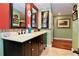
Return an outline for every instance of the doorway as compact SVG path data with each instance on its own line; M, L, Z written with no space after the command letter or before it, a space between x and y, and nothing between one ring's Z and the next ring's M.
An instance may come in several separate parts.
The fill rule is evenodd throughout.
M73 4L72 3L65 3L64 5L63 3L54 3L52 7L53 8L53 12L54 12L54 18L53 18L53 27L54 29L53 29L53 42L52 42L52 47L61 48L61 49L67 49L67 50L71 50L72 47L72 9L73 9ZM67 12L66 12L67 11ZM68 20L68 21L67 21ZM66 23L67 23L67 24ZM69 24L68 24L69 23ZM68 26L67 25L68 25ZM67 26L67 27L66 26Z

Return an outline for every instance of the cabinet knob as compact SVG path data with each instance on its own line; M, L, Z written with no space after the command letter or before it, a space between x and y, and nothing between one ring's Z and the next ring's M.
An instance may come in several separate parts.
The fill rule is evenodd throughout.
M31 50L34 51L34 49Z
M31 41L28 42L31 43Z

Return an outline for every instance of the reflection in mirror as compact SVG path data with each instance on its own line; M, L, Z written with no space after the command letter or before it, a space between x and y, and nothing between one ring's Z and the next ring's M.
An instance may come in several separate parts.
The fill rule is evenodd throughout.
M34 5L32 5L32 28L37 28L37 23L38 11Z
M23 3L13 3L12 6L13 7L12 12L12 27L21 27L19 28L25 27L25 4Z
M47 29L49 25L48 26L49 22L49 11L44 11L40 14L42 14L42 27L43 29Z

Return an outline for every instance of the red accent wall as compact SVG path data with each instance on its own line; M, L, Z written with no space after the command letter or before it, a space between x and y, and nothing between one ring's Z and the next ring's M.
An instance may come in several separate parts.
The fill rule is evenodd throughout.
M10 10L9 9L9 3L0 3L0 29L9 29L10 26L9 22L10 24L9 17L10 19L9 14Z
M27 3L26 6L26 28L28 28L28 24L30 24L31 27L31 17L28 16L28 11L30 10L31 12L32 8L32 4L31 3Z

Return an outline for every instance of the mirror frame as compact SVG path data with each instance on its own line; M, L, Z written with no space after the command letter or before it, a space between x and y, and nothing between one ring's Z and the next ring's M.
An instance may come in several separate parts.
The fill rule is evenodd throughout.
M15 26L12 25L13 13L13 3L10 3L10 27L11 29L14 28L12 29L17 28L24 28L25 30L26 26L26 4L25 2L25 7L24 5L25 9L25 26L23 27L21 27L21 24L19 27Z
M41 28L44 29L49 29L49 11L42 11L41 14L41 20L42 18L41 23ZM46 27L43 27L43 21L44 21L43 17L45 12L48 12L47 16L46 20L47 18L46 23Z
M34 29L38 29L38 9L32 2L32 8L34 8L37 12L35 16L36 17L35 22L36 22L36 26L34 27L32 27L32 23L33 19L32 21L32 14L31 17L31 27ZM32 11L31 10L31 12L32 12Z

